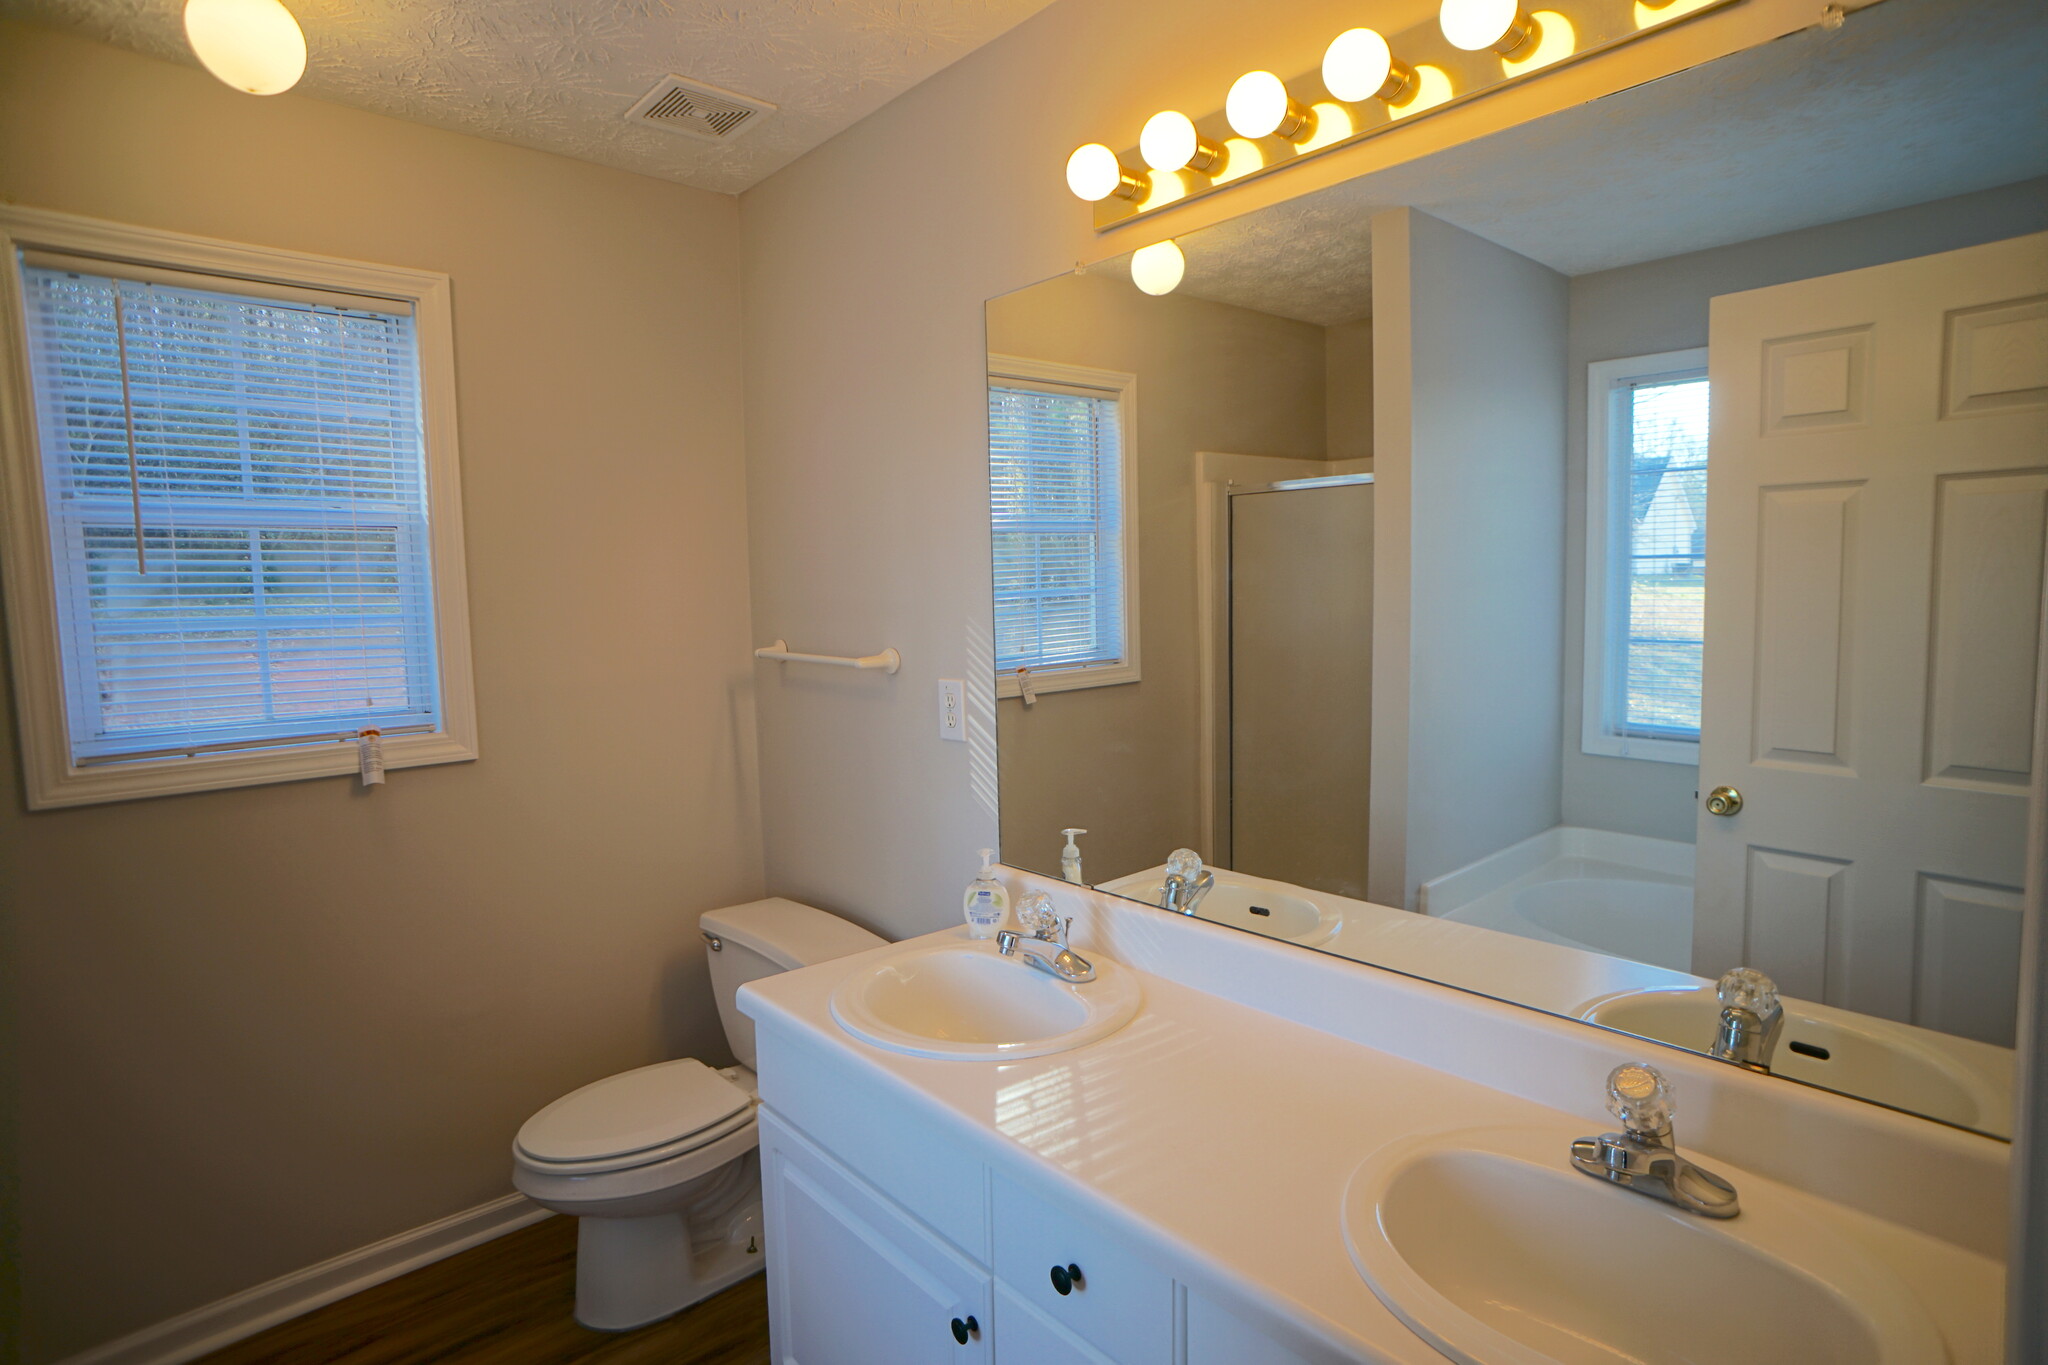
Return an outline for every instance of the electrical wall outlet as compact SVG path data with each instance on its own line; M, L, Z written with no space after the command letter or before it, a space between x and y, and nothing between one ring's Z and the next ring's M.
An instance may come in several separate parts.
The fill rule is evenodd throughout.
M964 682L958 679L940 679L938 683L939 699L939 735L942 740L965 742L966 737L964 703Z

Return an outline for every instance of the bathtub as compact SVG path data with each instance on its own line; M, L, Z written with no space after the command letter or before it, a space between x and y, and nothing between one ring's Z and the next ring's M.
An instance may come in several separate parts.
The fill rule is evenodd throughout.
M1417 908L1424 914L1684 972L1692 965L1693 844L1561 825L1420 885Z

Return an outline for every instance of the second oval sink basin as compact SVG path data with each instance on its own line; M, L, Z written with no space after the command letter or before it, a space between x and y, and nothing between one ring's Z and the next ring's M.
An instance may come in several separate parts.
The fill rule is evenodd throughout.
M1196 908L1194 917L1306 946L1319 946L1333 937L1343 922L1338 914L1301 891L1284 889L1282 884L1221 869L1213 869L1215 883ZM1163 868L1105 883L1103 889L1157 906L1164 897Z
M1725 1169L1740 1193L1744 1212L1730 1220L1708 1220L1575 1172L1567 1163L1568 1138L1531 1129L1483 1129L1415 1138L1377 1153L1357 1170L1345 1192L1343 1217L1347 1246L1375 1295L1406 1324L1446 1355L1467 1365L1945 1365L1949 1355L1930 1318L1898 1276L1816 1216L1791 1192Z
M1094 957L1095 979L1081 984L1063 982L1034 968L1020 958L999 956L992 941L954 941L927 945L890 956L844 980L831 996L831 1013L842 1028L869 1043L903 1053L934 1058L998 1060L1034 1057L1075 1048L1110 1034L1134 1017L1142 997L1135 976L1115 963ZM1050 946L1032 942L1019 948L1019 954Z

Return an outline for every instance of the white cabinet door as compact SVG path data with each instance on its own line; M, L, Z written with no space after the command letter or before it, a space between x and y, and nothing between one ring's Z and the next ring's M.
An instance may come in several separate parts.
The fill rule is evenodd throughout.
M777 1365L989 1365L992 1330L989 1274L882 1200L837 1163L764 1111L760 1123L773 1359Z
M2034 693L2048 488L2048 233L1717 298L1711 306L1711 438L1701 788L1740 787L1740 813L1699 817L1693 970L1710 978L1738 964L1766 970L1787 994L2010 1044L2028 791L2034 752Z

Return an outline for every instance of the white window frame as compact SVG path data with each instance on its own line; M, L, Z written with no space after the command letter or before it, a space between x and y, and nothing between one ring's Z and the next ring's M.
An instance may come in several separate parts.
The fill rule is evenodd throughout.
M1034 694L1134 683L1141 681L1138 573L1138 512L1136 467L1138 378L1135 374L1009 355L989 354L987 383L992 388L1006 381L1047 384L1090 390L1117 397L1119 408L1123 653L1120 663L1030 670ZM996 674L996 694L999 699L1023 695L1017 670L1006 670ZM984 415L989 406L984 395Z
M0 323L7 331L0 387L0 553L20 729L23 773L29 807L45 809L354 773L359 765L355 744L335 740L77 766L73 764L59 638L59 622L18 252L40 250L127 264L400 301L412 305L418 347L440 712L437 730L384 736L381 748L387 769L474 760L477 746L462 534L449 278L444 274L250 246L36 209L0 205Z
M1586 754L1698 766L1699 741L1626 735L1615 722L1616 707L1624 704L1621 654L1612 647L1616 624L1627 620L1625 559L1616 538L1626 533L1626 517L1617 500L1626 497L1627 427L1617 420L1616 402L1629 384L1651 379L1705 376L1709 351L1702 347L1596 362L1588 366L1586 417L1587 421L1584 656L1581 749Z

